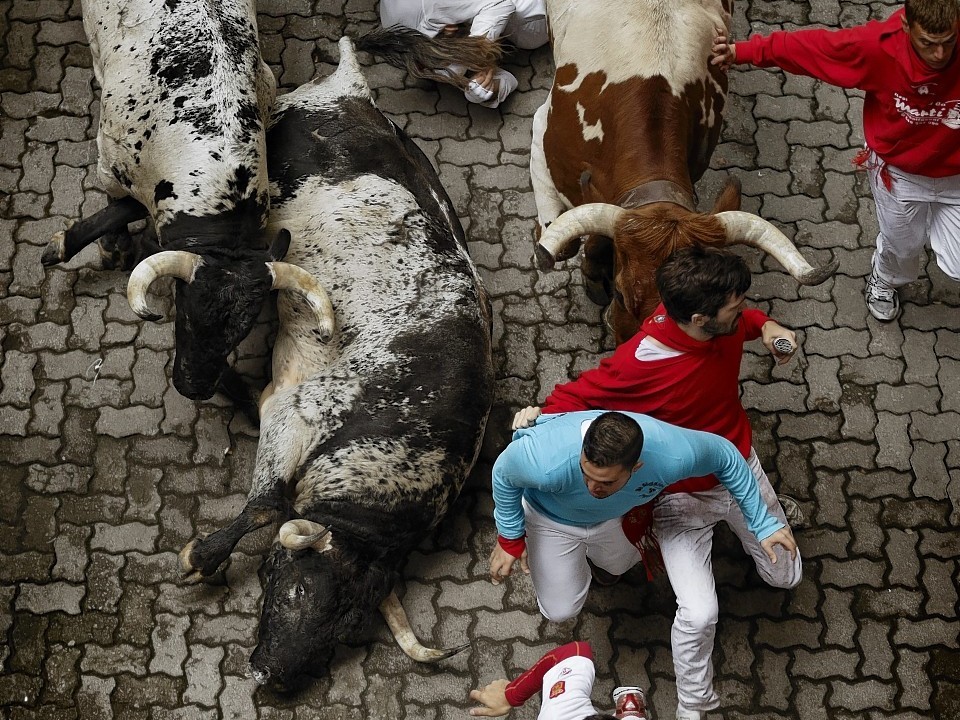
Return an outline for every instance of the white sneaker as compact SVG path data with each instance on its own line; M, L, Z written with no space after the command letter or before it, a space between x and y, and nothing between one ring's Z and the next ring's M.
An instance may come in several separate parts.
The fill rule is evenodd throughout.
M688 709L678 704L675 718L678 720L705 720L707 714L701 711Z
M866 303L871 314L877 319L883 322L893 321L900 313L900 304L896 289L878 275L874 268L869 277L865 289Z

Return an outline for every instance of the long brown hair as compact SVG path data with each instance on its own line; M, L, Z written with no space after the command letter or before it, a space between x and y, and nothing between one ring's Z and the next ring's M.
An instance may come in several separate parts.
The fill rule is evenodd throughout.
M465 66L469 72L477 72L498 65L503 54L503 48L499 42L480 36L457 37L439 35L431 39L415 30L399 26L375 30L358 39L356 45L358 49L368 51L381 57L388 63L406 71L416 77L453 85L465 91L471 79L463 75L438 71L454 64Z

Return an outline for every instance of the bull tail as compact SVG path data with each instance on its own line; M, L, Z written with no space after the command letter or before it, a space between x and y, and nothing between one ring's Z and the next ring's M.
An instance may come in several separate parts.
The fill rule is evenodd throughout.
M391 28L375 30L357 40L357 49L370 52L383 58L387 63L404 70L415 77L453 85L465 91L470 79L464 75L449 72L445 69L451 65L465 66L468 72L476 72L498 65L504 52L500 42L483 37L441 37L430 38L417 31L397 26Z

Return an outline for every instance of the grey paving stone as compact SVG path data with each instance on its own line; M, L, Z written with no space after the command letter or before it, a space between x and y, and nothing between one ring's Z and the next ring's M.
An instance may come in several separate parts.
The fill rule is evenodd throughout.
M901 648L895 669L897 677L904 690L899 699L900 708L915 708L922 711L929 711L932 691L930 677L925 668L926 658L924 654Z
M183 696L184 702L205 706L214 706L223 684L223 680L220 670L220 662L224 654L223 648L194 644L189 647L189 656L185 665L185 673L187 681L187 685Z
M27 583L22 583L19 588L19 592L15 605L16 609L40 614L56 612L62 612L73 615L80 614L80 603L84 596L85 590L84 586L61 582L55 582L43 585Z
M863 661L860 670L863 675L874 677L888 681L892 679L893 673L894 656L889 639L890 629L889 624L870 621L863 621L857 639L857 644L863 657Z
M99 523L94 526L94 534L90 544L93 549L101 549L114 553L132 550L138 550L142 552L149 552L153 550L158 530L156 526L150 526L137 522L117 526L113 526L103 523Z
M821 680L836 676L847 677L854 676L861 659L858 653L834 648L829 649L825 648L812 651L801 648L794 652L793 673L802 677L814 680Z
M889 710L894 710L895 688L892 684L871 680L856 682L834 680L829 683L833 691L829 703L830 707L848 710L855 712L862 711L866 708L881 708Z
M81 686L78 696L78 709L88 716L93 717L109 717L113 714L110 702L111 695L116 685L116 680L112 677L105 678L90 674L81 676Z
M184 672L184 666L187 656L187 646L185 640L185 635L190 625L190 618L165 614L159 614L156 619L157 623L152 633L153 655L148 668L151 673L158 672L174 676L182 676Z
M36 356L12 350L4 354L2 367L0 367L0 383L2 387L0 391L0 404L11 404L21 406L27 406L36 388L33 372L37 360Z
M19 184L19 191L24 192L30 192L43 193L49 191L54 175L53 158L56 152L56 146L42 142L30 141L27 151L23 158L22 165L24 174Z
M52 574L54 579L60 579L75 583L80 583L84 581L86 568L89 560L86 543L91 533L91 528L66 524L62 524L54 541L54 548L56 555L56 564L53 568Z

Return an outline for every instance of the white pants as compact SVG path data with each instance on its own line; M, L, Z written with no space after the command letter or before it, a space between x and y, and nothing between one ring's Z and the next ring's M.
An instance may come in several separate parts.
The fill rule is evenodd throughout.
M595 678L595 669L593 661L581 656L574 656L565 659L546 672L542 682L541 707L537 720L580 720L597 712L591 701L591 694Z
M549 38L547 21L544 8L544 13L535 12L529 15L522 15L519 11L511 16L501 37L511 43L518 48L528 50L537 48L547 43Z
M524 501L528 561L540 611L549 620L558 622L577 616L584 604L591 581L591 574L587 561L588 557L597 566L615 575L621 575L641 560L639 552L627 539L622 530L621 517L586 527L577 527L558 523L537 512Z
M744 549L753 559L760 575L767 584L780 588L794 588L802 578L802 566L799 551L795 560L777 546L777 564L771 563L756 537L748 529L741 510L725 487L719 486L703 492L666 494L659 496L654 509L654 531L660 544L667 573L676 596L678 607L671 635L678 699L686 709L706 711L717 707L720 699L713 688L712 654L719 611L711 556L714 525L724 520L738 537ZM761 495L770 513L786 525L785 515L754 451L747 461L759 484Z
M900 286L916 280L919 275L921 254L928 237L938 264L942 271L954 279L960 280L960 175L933 178L907 173L891 165L886 165L892 181L891 191L886 189L876 167L871 167L868 174L875 201L880 230L873 265L880 277L893 286ZM878 157L871 152L870 166L880 163Z

